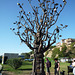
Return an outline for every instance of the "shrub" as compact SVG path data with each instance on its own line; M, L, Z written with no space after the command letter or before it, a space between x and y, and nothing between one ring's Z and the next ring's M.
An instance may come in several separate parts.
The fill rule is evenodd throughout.
M58 56L60 52L59 48L54 48L54 50L52 52L52 57L51 55L52 59L57 58L58 58Z
M49 50L46 51L44 56L47 56L49 52Z
M15 58L13 59L9 59L5 62L12 67L14 69L19 69L17 68L21 67L22 63L20 59Z

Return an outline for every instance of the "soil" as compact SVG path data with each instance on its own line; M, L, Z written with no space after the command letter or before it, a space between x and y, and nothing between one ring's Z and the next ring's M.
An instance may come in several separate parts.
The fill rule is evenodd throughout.
M7 71L3 71L2 74L3 75L31 75L29 74L15 74L12 72Z

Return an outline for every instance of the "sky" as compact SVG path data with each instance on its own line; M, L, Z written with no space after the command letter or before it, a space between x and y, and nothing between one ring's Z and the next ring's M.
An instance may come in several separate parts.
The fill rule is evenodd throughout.
M3 55L3 53L20 53L18 54L29 52L31 51L24 43L20 44L21 42L18 36L15 35L10 29L12 26L13 28L13 22L17 20L17 17L19 13L18 13L20 9L17 5L17 3L24 3L25 7L24 6L25 10L25 11L29 11L32 10L28 7L28 5L29 7L28 2L27 0L0 0L0 55ZM61 23L65 25L68 25L68 27L61 32L62 36L59 40L57 38L57 42L60 42L61 38L62 39L72 38L75 39L75 32L74 34L75 30L75 24L74 26L75 22L75 0L67 0L67 3L64 9L61 13L61 15L60 15L58 20L56 24L57 25L61 24ZM36 2L35 2L36 4L38 3Z

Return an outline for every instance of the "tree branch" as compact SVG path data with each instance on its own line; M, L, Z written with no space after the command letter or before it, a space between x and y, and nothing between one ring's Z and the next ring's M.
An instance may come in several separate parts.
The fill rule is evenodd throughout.
M21 41L25 43L31 50L35 50L34 49L29 43L29 42L26 41L21 38L20 34L18 34L19 37Z

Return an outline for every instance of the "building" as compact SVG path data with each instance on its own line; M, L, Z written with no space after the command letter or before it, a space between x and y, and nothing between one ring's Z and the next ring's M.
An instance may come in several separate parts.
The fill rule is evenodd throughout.
M67 39L62 39L61 42L56 43L56 47L60 47L65 43L66 46L70 46L71 44L71 43L75 42L75 39L69 38Z
M4 53L2 57L2 64L4 64L5 63L7 59L18 58L18 53Z
M66 46L66 47L70 48L68 47L72 44L71 43L75 42L75 39L69 38L67 39L62 39L60 42L56 43L56 47L59 47L61 52L62 50L62 45L65 44Z
M63 45L64 42L66 45L66 46L70 46L71 44L71 43L75 42L75 39L70 38L66 39L63 39L61 40Z
M22 59L26 58L25 57L24 55L19 55L18 57Z
M62 44L63 43L60 42L56 43L56 47L60 47Z

